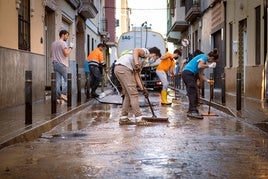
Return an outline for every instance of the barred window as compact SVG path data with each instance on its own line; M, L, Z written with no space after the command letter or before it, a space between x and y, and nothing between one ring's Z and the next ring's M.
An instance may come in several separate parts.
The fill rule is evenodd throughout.
M229 67L233 67L233 26L232 22L230 23L229 24Z
M261 12L261 7L259 6L255 8L255 31L256 29L255 36L255 63L256 65L260 65L261 63L261 19L262 21Z
M18 16L18 45L19 49L24 50L30 51L30 0L21 0L20 9L19 7Z

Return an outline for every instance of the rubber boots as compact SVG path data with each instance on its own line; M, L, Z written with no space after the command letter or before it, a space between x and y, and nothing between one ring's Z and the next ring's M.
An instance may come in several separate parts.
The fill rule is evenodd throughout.
M168 102L167 99L167 90L162 90L161 93L161 104L164 105L171 105L171 102Z

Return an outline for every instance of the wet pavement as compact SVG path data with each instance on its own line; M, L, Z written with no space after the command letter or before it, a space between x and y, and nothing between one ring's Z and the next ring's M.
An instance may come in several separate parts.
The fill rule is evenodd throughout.
M95 100L82 109L75 112L54 128L42 134L40 138L32 141L15 144L0 150L1 167L0 178L268 178L268 134L250 123L253 121L247 121L242 118L234 117L214 108L210 110L218 116L204 117L204 120L195 120L187 117L186 112L188 107L187 98L182 98L184 103L170 106L160 106L159 101L159 93L150 93L150 100L154 104L153 108L157 116L164 116L169 118L169 123L156 123L150 126L119 126L118 121L121 106L114 104L105 104ZM151 116L150 108L142 106L142 112L147 116ZM208 105L200 105L200 112L208 111ZM260 115L254 120L259 120Z

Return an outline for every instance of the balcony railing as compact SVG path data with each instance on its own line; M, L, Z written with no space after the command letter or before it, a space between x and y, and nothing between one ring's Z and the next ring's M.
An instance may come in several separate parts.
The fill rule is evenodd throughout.
M85 18L94 18L97 14L98 13L97 9L93 3L91 1L87 0L83 0L81 4L78 13L79 11L79 14Z
M185 1L185 19L187 22L191 22L195 20L197 17L201 15L200 6L200 0L189 0Z

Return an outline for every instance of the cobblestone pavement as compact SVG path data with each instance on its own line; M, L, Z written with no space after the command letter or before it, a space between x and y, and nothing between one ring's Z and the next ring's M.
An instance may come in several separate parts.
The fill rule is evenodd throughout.
M150 126L119 126L118 121L121 106L112 104L102 104L96 101L91 105L73 115L62 123L36 140L13 145L0 150L1 167L0 178L207 178L268 178L268 135L258 128L243 121L212 108L212 112L219 116L207 117L202 120L196 120L186 117L188 103L184 100L182 104L167 106L159 106L159 95L155 93L150 95L156 115L169 117L169 123L156 123ZM152 115L148 107L143 107L142 112L148 116ZM200 107L200 112L206 112L209 108L205 105Z

